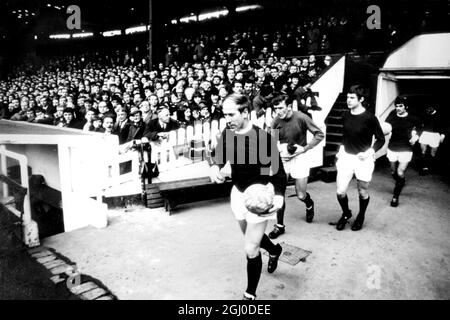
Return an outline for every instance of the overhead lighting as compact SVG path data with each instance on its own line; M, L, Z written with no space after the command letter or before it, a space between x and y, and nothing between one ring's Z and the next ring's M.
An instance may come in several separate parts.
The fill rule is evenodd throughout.
M81 38L92 37L93 35L93 33L91 32L86 33L82 32L84 33L76 33L72 34L72 37L75 38Z
M113 31L108 31L102 32L102 35L105 37L110 37L120 35L122 34L121 30L111 30Z
M50 35L49 38L52 39L68 39L70 38L70 34L56 34L54 35Z
M47 4L47 7L51 7L51 4Z
M202 21L215 18L218 18L222 16L226 16L229 12L229 11L225 9L226 10L222 10L210 12L204 13L199 15L198 18L199 21Z
M36 35L34 35L34 40L37 40L38 38L38 36Z
M133 27L125 29L125 34L131 34L140 32L144 32L147 31L147 26L144 25L144 26Z
M195 16L190 16L186 17L180 18L180 22L183 23L187 23L191 21L196 21L197 19L197 17Z
M242 12L250 10L262 9L263 7L260 5L248 5L246 6L241 6L236 8L236 12Z

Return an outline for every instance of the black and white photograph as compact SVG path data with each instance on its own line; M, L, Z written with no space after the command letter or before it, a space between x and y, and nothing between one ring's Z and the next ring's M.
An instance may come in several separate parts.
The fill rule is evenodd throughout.
M183 319L238 318L277 319L281 301L290 301L288 308L298 311L304 301L319 300L450 300L450 116L450 0L358 0L132 0L124 1L90 0L0 0L0 300L119 300L172 301L162 314Z

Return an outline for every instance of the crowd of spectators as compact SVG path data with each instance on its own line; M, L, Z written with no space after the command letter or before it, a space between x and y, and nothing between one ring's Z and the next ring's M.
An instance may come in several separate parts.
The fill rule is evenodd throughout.
M314 101L314 95L308 88L318 75L331 64L332 56L322 56L318 58L312 54L303 58L289 57L278 45L282 41L266 39L266 33L260 36L267 45L259 46L257 52L244 33L242 38L235 37L231 46L216 46L211 52L202 51L202 39L195 49L196 57L183 62L178 59L159 64L150 72L145 60L138 61L129 55L112 52L107 56L100 54L73 56L50 60L41 68L31 65L17 72L15 77L0 83L0 118L91 131L95 131L118 135L121 144L145 135L152 140L164 139L168 136L160 133L183 127L222 118L221 104L224 98L232 92L245 93L251 98L256 115L261 116L270 105L271 98L276 92L285 93L298 103L300 109L307 113L305 102L309 96ZM311 103L312 108L319 108L316 104Z

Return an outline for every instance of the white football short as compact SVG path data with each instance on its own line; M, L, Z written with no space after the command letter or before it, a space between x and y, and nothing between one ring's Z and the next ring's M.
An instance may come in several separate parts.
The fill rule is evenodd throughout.
M374 157L369 157L361 161L356 155L350 154L345 151L342 146L338 154L338 159L336 163L336 167L338 171L338 175L349 176L355 175L357 179L366 182L371 182L372 176L374 169Z
M422 144L428 145L432 148L436 148L439 146L440 142L440 134L435 132L431 132L423 131L419 139L419 143Z
M258 223L269 220L276 220L276 212L272 213L271 215L259 216L258 215L248 211L245 206L245 202L244 193L239 191L234 185L231 191L230 199L231 209L234 215L237 220L245 220L249 223Z
M309 177L310 171L310 165L309 154L310 153L307 152L300 154L292 158L287 161L283 161L283 166L286 173L288 175L290 174L293 179L298 179L305 178Z
M409 162L412 160L413 152L411 151L398 151L400 152L389 150L391 149L387 149L387 158L388 158L390 162L397 162L404 163Z

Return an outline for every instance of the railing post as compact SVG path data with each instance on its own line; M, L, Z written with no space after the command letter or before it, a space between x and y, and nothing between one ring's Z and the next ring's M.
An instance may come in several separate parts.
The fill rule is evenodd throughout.
M20 215L22 225L23 239L24 242L27 246L32 247L39 246L40 244L39 239L38 226L36 222L32 220L31 216L30 193L29 186L28 165L28 161L26 156L6 150L5 145L0 146L1 166L1 170L4 175L7 176L6 158L9 157L15 159L19 162L20 170L21 182L21 186L26 189L26 193L23 199L23 211ZM15 213L19 215L19 212Z
M4 145L0 145L0 173L4 175L5 176L7 176L7 169L6 156L4 152L6 151L6 147ZM4 198L8 197L9 193L9 188L7 184L6 183L2 183L3 195Z
M31 216L30 193L29 185L28 166L28 162L26 157L19 160L20 165L21 181L22 186L28 190L24 197L23 204L23 215L22 219L23 223L23 240L27 246L31 247L40 246L38 231L38 226L36 222L32 220Z

